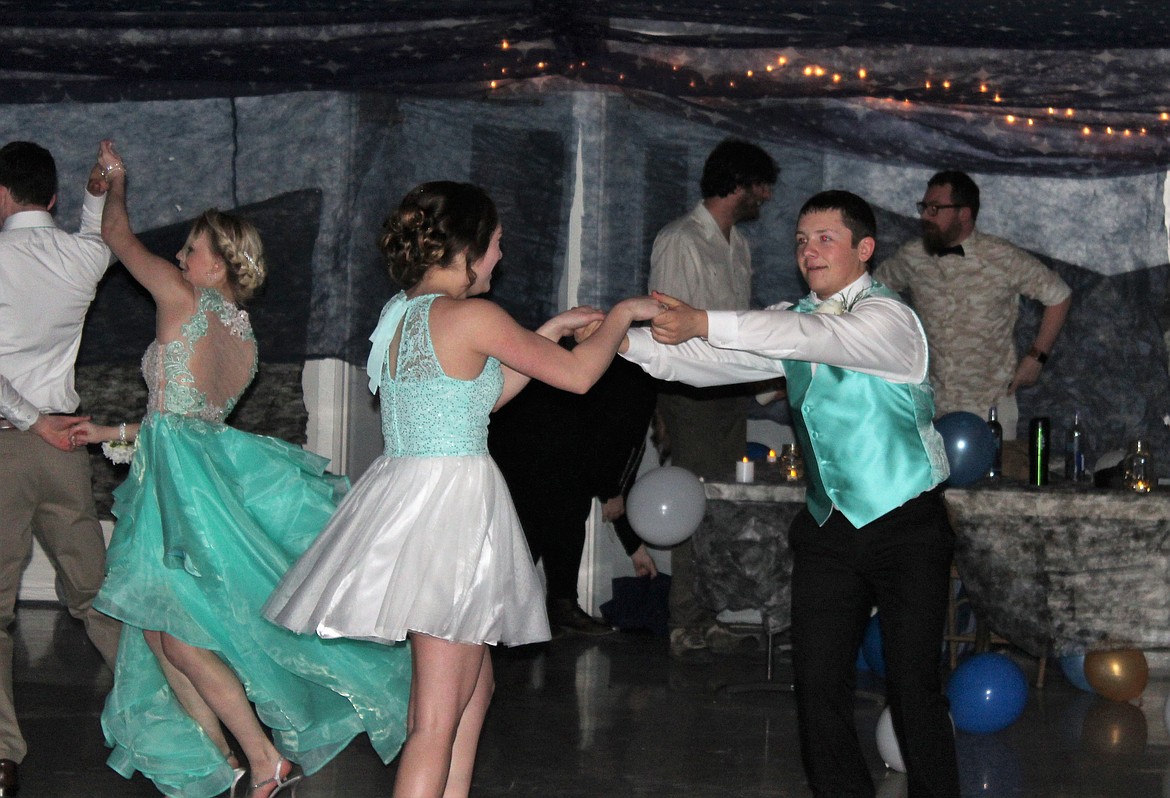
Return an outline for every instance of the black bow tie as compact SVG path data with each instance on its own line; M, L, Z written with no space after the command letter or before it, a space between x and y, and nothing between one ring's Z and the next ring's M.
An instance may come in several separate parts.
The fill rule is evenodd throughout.
M948 255L956 255L960 257L965 257L965 252L962 245L954 245L956 246L946 247L941 249L934 253L936 257L944 257Z

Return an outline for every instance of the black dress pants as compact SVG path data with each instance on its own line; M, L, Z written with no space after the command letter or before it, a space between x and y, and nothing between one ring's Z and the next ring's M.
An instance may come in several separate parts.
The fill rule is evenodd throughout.
M941 691L940 660L954 538L938 489L925 493L858 530L836 508L820 528L806 508L795 518L789 533L794 559L792 590L792 633L796 697L803 762L816 797L875 796L874 786L860 748L854 715L857 652L873 605L880 613L888 701L908 776L910 798L959 798L958 770L948 702Z

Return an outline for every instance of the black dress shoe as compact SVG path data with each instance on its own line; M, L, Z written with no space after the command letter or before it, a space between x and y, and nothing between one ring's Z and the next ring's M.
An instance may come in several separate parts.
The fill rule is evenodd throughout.
M577 604L575 599L551 599L547 605L550 626L568 632L592 636L599 636L611 634L615 632L614 628L593 618L582 610Z
M9 759L0 759L0 798L9 798L18 794L19 790L18 764L14 761Z

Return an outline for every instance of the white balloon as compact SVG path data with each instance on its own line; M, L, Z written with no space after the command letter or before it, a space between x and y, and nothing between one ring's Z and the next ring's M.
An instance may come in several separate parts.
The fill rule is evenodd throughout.
M627 516L632 527L646 543L656 546L672 546L686 540L698 527L704 515L706 500L703 485L693 473L681 467L667 466L647 471L631 488L626 504Z
M893 726L890 708L886 705L879 718L876 729L876 740L879 753L887 767L900 773L905 773L906 769Z

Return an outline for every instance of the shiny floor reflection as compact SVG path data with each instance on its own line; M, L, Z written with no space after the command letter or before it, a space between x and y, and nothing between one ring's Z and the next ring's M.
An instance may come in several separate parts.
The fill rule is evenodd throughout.
M735 691L726 688L763 679L762 652L684 664L670 660L664 639L618 634L600 640L562 639L547 645L495 652L498 687L482 740L473 794L477 796L563 796L567 798L809 796L801 771L791 694L775 691ZM963 797L1080 798L1170 798L1170 742L1163 711L1170 682L1164 676L1152 679L1139 705L1110 702L1077 689L1052 667L1044 690L1031 689L1023 718L996 735L958 735ZM104 765L106 750L97 718L111 678L76 622L56 606L23 604L17 612L15 674L18 708L31 749L22 766L22 798L129 798L158 795L145 779L123 780ZM394 766L384 767L365 741L359 740L297 791L300 798L388 796L392 790ZM884 769L875 740L881 681L863 674L857 706L857 724L881 798L900 798L906 791L904 776ZM781 684L790 677L782 656L774 676ZM1031 676L1035 664L1025 658L1020 663Z

